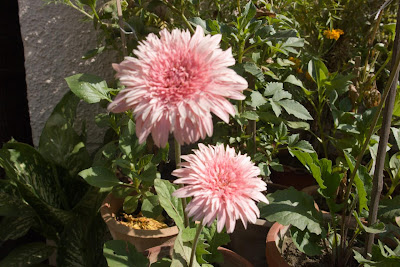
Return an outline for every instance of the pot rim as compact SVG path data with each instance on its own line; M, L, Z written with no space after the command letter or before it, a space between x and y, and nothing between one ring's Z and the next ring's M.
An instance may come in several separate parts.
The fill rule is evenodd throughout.
M283 226L285 225L280 224L276 221L272 226L268 232L266 240L266 257L267 261L270 266L279 267L291 267L284 259L280 251L279 252L278 246L279 240L283 239L283 238L286 234L287 230L289 229L291 225Z
M101 215L107 226L115 231L126 235L138 237L143 238L157 238L171 236L178 234L178 227L176 226L155 230L133 229L128 226L124 225L120 223L116 220L115 215L111 210L110 200L115 197L110 192L104 200L101 206L100 211Z

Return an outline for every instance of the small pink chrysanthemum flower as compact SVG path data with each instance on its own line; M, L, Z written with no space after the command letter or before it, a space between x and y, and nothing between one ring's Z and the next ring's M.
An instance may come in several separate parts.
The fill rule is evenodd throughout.
M234 149L224 145L210 146L199 144L199 150L194 150L194 154L181 156L186 162L181 163L182 168L174 170L172 174L180 178L173 182L179 184L185 184L185 186L175 191L172 195L179 198L193 197L185 209L189 217L193 217L194 220L202 220L203 225L211 225L217 217L217 231L220 233L225 225L229 234L235 229L236 220L240 218L245 228L247 227L247 222L255 223L260 214L259 210L254 201L269 202L261 192L266 190L266 183L259 177L260 171L251 161L250 157L236 153Z
M116 75L125 87L108 107L109 112L122 112L132 109L136 120L136 133L141 144L151 132L155 145L164 147L168 140L169 133L173 132L176 139L181 145L185 143L192 143L213 134L212 112L224 121L229 123L229 114L234 116L235 112L233 106L226 98L242 100L246 97L242 93L248 86L247 81L230 68L235 62L230 48L224 52L219 46L221 35L205 36L202 28L198 26L192 38L189 32L175 29L170 33L165 29L160 32L160 39L154 34L149 34L146 40L142 41L134 52L137 58L127 57L119 64L113 64L113 68L117 71Z

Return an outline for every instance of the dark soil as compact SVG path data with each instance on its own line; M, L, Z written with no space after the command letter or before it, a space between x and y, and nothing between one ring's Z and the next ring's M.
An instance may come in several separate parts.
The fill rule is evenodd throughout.
M283 244L284 251L283 249L283 256L286 261L290 266L301 267L329 267L333 266L331 259L331 255L329 251L323 250L322 255L314 256L308 256L302 252L297 249L297 248L290 238L286 237ZM346 267L357 267L358 263L352 258L351 257Z

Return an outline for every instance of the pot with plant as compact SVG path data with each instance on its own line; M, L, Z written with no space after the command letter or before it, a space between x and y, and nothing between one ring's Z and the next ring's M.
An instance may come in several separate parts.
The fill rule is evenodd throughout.
M277 248L279 232L282 237L289 227L292 241L299 250L309 255L319 255L324 249L334 266L350 266L351 261L369 265L384 264L398 264L400 260L398 251L395 247L391 249L380 240L376 246L374 236L378 234L387 234L391 231L398 231L394 224L397 211L394 203L398 202L398 197L381 201L382 179L385 159L387 152L387 144L390 131L391 117L396 89L400 59L397 52L399 36L395 36L397 41L395 47L396 60L392 62L392 70L381 101L375 112L367 135L356 159L347 152L343 151L344 159L337 159L337 165L333 166L332 162L327 159L319 159L315 153L309 154L297 151L291 151L312 174L319 186L318 191L329 210L330 216L325 216L325 220L321 213L313 209L312 198L304 193L289 189L276 192L268 196L270 204L261 208L261 216L271 221L276 221L282 224L273 226L268 237L274 236L275 240L267 240L267 246ZM369 174L366 167L361 164L372 134L376 131L376 125L386 100L380 135L378 152L376 158L373 179ZM343 191L342 198L337 198L337 192ZM351 223L352 218L356 221L355 225ZM397 24L397 30L400 22L398 19ZM365 232L365 239L361 238ZM364 223L361 217L365 218Z

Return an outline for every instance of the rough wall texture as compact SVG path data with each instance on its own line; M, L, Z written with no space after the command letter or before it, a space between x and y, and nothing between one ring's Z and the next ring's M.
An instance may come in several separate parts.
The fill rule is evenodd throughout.
M22 39L24 44L26 77L29 107L34 145L37 145L43 127L52 110L68 89L64 78L77 73L91 73L103 77L107 80L113 77L111 63L118 60L116 55L111 53L103 54L96 58L85 61L81 59L83 54L96 46L96 33L93 29L91 22L83 21L83 15L70 7L60 4L45 5L43 0L18 0ZM87 121L89 147L101 141L103 133L94 123L94 117L101 109L96 105L87 105L81 103L78 113L78 117Z

